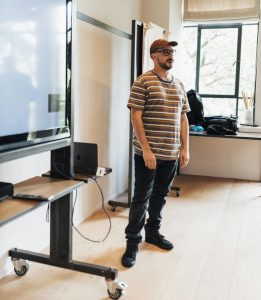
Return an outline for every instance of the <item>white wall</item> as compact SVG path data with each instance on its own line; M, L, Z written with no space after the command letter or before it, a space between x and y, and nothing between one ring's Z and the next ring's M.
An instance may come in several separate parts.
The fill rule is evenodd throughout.
M113 172L99 181L104 192L105 200L112 200L127 189L129 137L129 111L126 107L130 88L130 74L131 40L114 34L79 20L77 22L75 84L76 88L75 103L75 141L98 143L99 152L99 165L112 167ZM133 7L131 1L117 1L78 1L78 10L87 15L125 32L131 34L131 24ZM77 206L75 212L75 218L81 221L101 206L101 198L95 183L91 183L79 192L82 199Z
M129 116L126 106L128 97L130 82L130 41L98 29L81 21L76 20L76 39L77 43L75 51L75 85L76 89L75 126L75 140L86 142L98 142L99 148L100 164L112 167L113 173L100 180L106 201L112 198L127 189ZM49 242L49 224L45 221L46 205L7 224L0 228L0 277L12 271L13 267L7 255L8 250L13 247L35 251L39 251L47 246ZM131 34L131 19L140 19L141 9L141 0L109 0L90 1L83 0L77 2L77 9L82 12L107 24ZM46 172L50 169L50 163L49 152L1 164L0 175L0 180L16 183ZM97 188L93 182L79 189L74 222L76 224L83 220L101 206L101 199ZM93 235L99 236L99 227Z
M261 145L260 141L253 141L239 140L225 138L203 137L198 137L192 136L190 138L191 154L191 159L189 164L186 168L181 170L182 174L200 175L207 176L242 179L253 180L260 180L261 176L261 159L260 155L261 151Z
M144 22L148 22L150 21L167 30L169 29L169 0L143 0L142 3L142 18L144 19L140 20Z
M144 1L138 0L126 0L122 1L118 0L108 0L110 1L103 0L97 0L93 1L89 0L77 0L77 10L82 12L102 22L126 32L131 33L131 19L139 19L141 12L141 3Z

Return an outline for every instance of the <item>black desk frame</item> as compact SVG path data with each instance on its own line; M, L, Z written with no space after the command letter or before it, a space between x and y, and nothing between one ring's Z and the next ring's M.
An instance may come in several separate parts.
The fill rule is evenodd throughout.
M115 280L118 272L117 269L110 268L92 264L84 263L72 260L72 193L70 193L58 198L50 203L50 255L47 255L19 249L16 248L9 250L9 255L13 259L23 259L49 265L82 272L104 277L107 280Z

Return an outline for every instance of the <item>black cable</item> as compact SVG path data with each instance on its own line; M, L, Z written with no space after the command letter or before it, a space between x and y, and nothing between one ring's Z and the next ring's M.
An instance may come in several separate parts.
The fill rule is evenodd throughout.
M52 164L55 169L62 177L63 178L71 180L73 179L71 178L63 173L64 172L60 171L56 164L56 163L55 159L52 159ZM49 221L50 208L50 204L48 201L48 204L46 212L46 222L49 223L50 219Z
M75 226L73 220L74 210L77 198L77 191L76 189L76 194L72 210L72 216L71 218L72 226L80 236L81 236L85 239L92 242L99 243L105 241L109 234L110 234L111 230L111 219L108 213L105 208L104 203L105 203L104 198L104 196L101 188L96 178L92 178L96 183L99 189L101 195L102 201L102 208L106 215L107 215L109 222L109 227L108 231L105 236L105 237L100 240L94 240L90 238L87 237L80 232Z
M101 188L98 182L95 177L92 177L92 178L96 183L99 189L101 195L102 201L102 208L108 218L109 222L109 227L108 231L103 239L99 240L94 240L85 236L78 230L74 224L73 219L74 214L74 210L77 198L77 190L76 188L75 198L72 209L72 213L71 220L72 226L78 234L84 238L85 239L92 242L99 243L105 241L111 231L111 219L104 205L105 202L103 193ZM70 180L73 179L64 174L62 171L60 171L56 164L55 160L53 160L53 165L56 171L63 177ZM46 214L47 216L49 212L49 203Z
M48 204L46 212L46 222L49 223L50 219L49 218L50 208L50 204L48 201Z

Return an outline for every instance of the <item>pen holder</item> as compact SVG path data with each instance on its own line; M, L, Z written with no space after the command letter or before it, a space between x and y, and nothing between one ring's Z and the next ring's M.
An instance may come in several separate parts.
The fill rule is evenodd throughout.
M244 112L244 118L246 123L248 124L253 122L253 110L252 108L250 109L246 109Z

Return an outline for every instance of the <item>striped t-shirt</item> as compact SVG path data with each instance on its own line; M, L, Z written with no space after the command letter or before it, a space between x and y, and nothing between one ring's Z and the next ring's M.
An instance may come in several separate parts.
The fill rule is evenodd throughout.
M177 79L173 77L171 81L169 82L161 80L153 71L148 71L137 78L137 80L133 83L127 107L143 111L142 118L143 123L146 136L151 149L157 160L174 160L179 158L179 155L181 143L181 114L189 111L190 110L185 90L183 84ZM136 154L142 155L142 149L135 135L133 139L134 150Z

